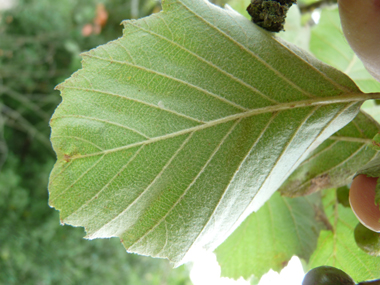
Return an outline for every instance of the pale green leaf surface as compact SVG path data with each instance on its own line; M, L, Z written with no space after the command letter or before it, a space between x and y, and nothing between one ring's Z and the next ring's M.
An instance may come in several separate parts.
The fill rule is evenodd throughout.
M62 223L85 227L88 239L118 236L128 251L169 259L178 265L187 260L201 248L214 249L253 211L259 209L303 159L319 144L345 125L357 114L362 101L379 95L363 94L348 77L257 27L237 12L222 9L202 0L163 1L163 12L135 21L125 21L124 37L84 54L83 68L59 86L63 100L51 120L52 133L51 138L58 160L51 174L49 184L49 203L60 211Z
M319 23L311 30L310 50L317 58L344 72L351 77L363 92L379 92L380 88L380 82L376 81L368 72L365 68L363 64L350 47L342 32L338 8L334 9L323 9Z
M361 109L363 110L378 122L380 122L380 106L377 104L378 100L367 100L362 104Z
M294 199L283 197L277 191L256 213L252 213L215 251L223 276L238 279L241 275L247 280L252 274L259 279L271 269L279 272L288 262L292 256L296 255L306 260L308 260L316 247L320 229L326 227L320 222L325 219L321 204L320 196L316 194L305 197L299 197Z
M344 271L352 277L357 282L365 280L369 280L379 278L380 274L380 261L379 257L370 256L363 251L356 245L354 237L354 229L358 222L359 222L350 208L345 208L339 204L336 198L336 193L333 189L324 192L323 202L326 214L330 222L333 227L334 231L321 231L317 249L311 257L308 265L309 269L324 265L334 266Z
M318 2L318 0L298 0L297 3L300 4L306 4L304 5L309 4L316 2Z
M280 188L282 194L292 197L310 194L323 189L332 188L336 188L350 183L356 172L370 161L377 155L377 151L370 147L372 143L372 139L380 130L380 125L364 112L360 112L355 119L324 142L310 154L308 158L302 162Z

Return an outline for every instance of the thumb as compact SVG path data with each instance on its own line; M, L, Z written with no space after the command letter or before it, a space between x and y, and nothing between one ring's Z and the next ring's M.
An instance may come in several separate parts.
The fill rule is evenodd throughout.
M380 81L380 0L338 0L339 10L344 34L351 47L362 61L367 69L376 80Z

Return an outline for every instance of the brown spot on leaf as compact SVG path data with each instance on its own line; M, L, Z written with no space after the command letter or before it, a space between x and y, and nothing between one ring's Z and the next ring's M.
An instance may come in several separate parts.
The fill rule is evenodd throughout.
M307 189L305 194L311 194L323 189L327 188L331 185L330 181L330 177L329 174L323 174L312 179L309 188Z
M69 162L71 160L71 156L70 156L66 154L64 154L63 159L67 162Z
M302 184L300 180L296 179L297 180L292 180L284 185L278 190L280 191L282 196L290 197L292 198L300 196L302 196L302 193L299 191L297 191L300 185Z
M373 4L375 8L375 10L379 11L380 9L380 0L374 0L373 3Z
M380 147L380 143L377 142L373 140L372 143L374 146Z

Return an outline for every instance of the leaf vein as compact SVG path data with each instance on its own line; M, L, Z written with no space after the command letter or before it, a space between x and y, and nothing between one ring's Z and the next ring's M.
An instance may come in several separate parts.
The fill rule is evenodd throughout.
M329 150L335 146L338 142L337 140L333 142L333 143L326 147L315 153L311 156L304 160L298 167L300 167L304 165L310 161L316 158L325 152ZM330 136L329 140L331 138Z
M143 142L139 142L128 145L107 150L103 151L106 153L114 152L123 150L143 144L149 144L158 141L178 136L184 134L205 129L220 124L230 121L236 120L240 118L244 118L264 113L280 111L285 110L292 108L298 108L330 104L350 102L354 101L353 104L359 101L363 101L367 99L376 97L380 97L380 93L368 94L359 93L353 95L332 97L328 98L323 98L319 100L312 99L308 100L300 101L289 103L282 103L278 105L272 106L268 106L263 108L253 109L245 112L227 116L220 119L217 119L200 125L175 132L152 138ZM102 154L104 152L95 153L84 155L79 155L71 159L76 159L88 157Z
M299 125L290 138L286 144L283 148L281 152L277 158L275 162L272 166L268 174L262 183L259 189L261 189L257 192L259 192L268 180L278 163L286 152L286 151L290 145L297 136L297 135L301 128L307 121L315 112L319 107L320 106L316 106L316 107L312 109ZM296 161L295 165L297 163ZM293 164L292 168L294 166Z
M345 111L353 105L355 104L355 102L350 104L349 104L334 116L330 121L330 122L325 125L325 126L319 133L315 138L313 142L312 142L304 153L308 153L309 149L315 146L314 145L314 144L324 131L334 122L337 117L341 115ZM288 172L288 175L294 171L294 166L298 165L298 163L303 157L301 156L293 166L293 167L290 168Z
M201 235L214 216L214 215L219 207L228 189L229 184L227 184L227 185L223 191L223 192L220 198L215 206L213 211L210 215L207 221L199 232L196 238L195 238L190 246L187 251L193 246ZM240 123L242 119L240 119L235 123L236 125ZM235 174L237 170L238 170L241 164L236 168ZM230 180L231 181L235 176L236 175L233 175ZM235 128L235 126L232 127Z
M119 175L138 155L140 152L144 147L144 145L140 147L128 161L127 163L123 165L117 173L100 189L92 198L88 200L77 209L72 212L71 215L72 215L79 211L87 206L101 194Z
M201 92L220 101L230 105L238 109L245 111L248 109L244 107L227 99L222 96L202 88L191 83L164 73L145 67L124 61L115 60L111 60L97 56L88 54L86 54L87 57L94 58L100 60L106 61L123 65L127 65L134 68L142 70L146 72L151 73L155 75L160 76L187 86L191 88Z
M160 172L156 175L152 182L137 196L135 200L128 205L123 211L119 213L109 221L104 224L101 228L96 231L98 231L104 227L108 225L124 214L134 205L135 205L144 194L147 193L151 186L159 179L169 166L172 162L183 149L185 146L190 140L194 133L190 133L173 155L172 155L168 161L163 167Z
M87 169L73 182L59 193L59 195L58 195L49 201L52 203L67 192L73 186L77 183L92 169L97 166L100 161L106 156L104 155L98 159L94 164ZM66 167L65 169L67 169Z
M355 143L370 144L372 143L372 139L366 138L349 137L345 136L334 136L334 135L328 138L328 139L337 141L348 142Z
M58 116L53 118L52 120L54 120L66 118L77 118L84 119L92 121L97 121L108 124L116 126L122 128L126 129L135 133L139 135L144 137L146 139L151 139L147 135L135 129L118 123L106 120L88 116L80 115L61 115L63 116Z
M284 203L286 206L292 219L297 236L299 241L299 245L301 246L301 250L300 253L306 252L305 251L305 246L302 240L299 230L298 223L296 221L296 217L295 219L294 214L292 210L291 211L291 207L288 202L287 199L282 196L280 197L283 199Z
M327 174L333 170L344 164L359 153L366 145L362 145L354 152L348 157L344 160L336 165L325 171L317 175L320 176ZM302 189L307 186L312 178L311 178L296 188L298 189ZM314 176L313 178L315 178Z
M79 140L92 145L99 149L99 150L103 151L105 150L96 144L86 139L76 136L51 136L50 139L52 140L56 138L73 138L77 140Z
M241 120L237 120L231 127L229 130L216 147L211 155L204 165L200 170L193 180L190 182L189 186L185 189L183 193L172 206L162 218L150 229L145 233L137 240L133 243L136 244L153 231L158 226L162 223L175 207L182 201L184 197L192 186L193 186L198 179L205 170L218 151L225 141L235 128L236 126L240 121Z
M154 108L159 110L162 111L168 112L181 117L200 123L204 124L204 121L200 120L197 119L170 109L165 109L150 103L136 99L124 96L114 93L96 89L90 89L79 87L73 87L69 86L71 87L65 87L65 88L81 90L89 92L94 92L112 96L118 97L124 100L127 100L135 102L146 105L146 106Z
M184 51L195 57L199 60L205 63L211 67L222 73L230 78L235 81L248 88L270 102L277 104L279 102L275 100L264 94L256 88L237 77L220 67L200 56L188 49L184 46L159 34L149 30L143 28L133 23L130 24L133 25L137 28L143 31L152 35L160 38L178 47Z
M133 64L136 64L135 60L132 56L130 52L127 48L124 48L126 47L119 42L121 41L113 41L112 43L117 45L124 49L126 53L130 58Z

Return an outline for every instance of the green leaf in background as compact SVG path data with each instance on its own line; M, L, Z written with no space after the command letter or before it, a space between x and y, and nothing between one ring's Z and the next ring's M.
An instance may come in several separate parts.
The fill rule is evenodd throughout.
M298 5L292 5L288 12L284 28L286 30L279 33L278 32L278 36L287 41L292 43L301 48L308 51L309 46L311 30L309 25L301 25L301 13L299 9Z
M309 158L305 159L280 188L281 194L292 197L310 194L323 189L332 188L336 188L350 183L355 173L370 161L377 155L377 151L370 147L374 135L380 131L380 125L364 112L360 112L353 121L333 135L310 154Z
M319 194L310 195L306 197L290 198L282 197L279 193L275 193L267 203L261 207L259 211L250 215L235 231L226 241L217 248L215 252L222 271L222 275L228 277L236 279L242 276L246 279L253 275L259 279L271 269L279 272L288 262L292 256L296 255L307 261L316 247L320 229L329 227L329 224L326 225L322 222L327 220L321 207L321 200Z
M59 210L62 223L85 227L88 239L118 236L129 252L166 258L178 265L186 261L201 248L213 250L252 212L260 208L307 155L322 142L354 118L363 100L379 97L379 94L363 94L347 76L313 58L308 54L260 29L235 11L222 9L204 1L185 0L179 1L169 0L163 2L163 12L135 21L125 21L124 37L84 54L83 68L58 87L64 99L51 120L52 133L51 138L58 160L50 176L49 189L49 204Z
M317 0L298 0L297 3L300 4L306 5L311 4L319 1Z
M356 217L350 208L345 208L338 203L335 190L323 191L323 202L326 214L330 222L333 227L333 231L321 231L317 249L311 257L308 265L309 269L324 265L334 266L344 271L352 277L357 282L365 280L369 280L379 278L380 274L379 258L371 256L364 252L356 245L354 237L354 229L358 222Z
M287 41L292 43L305 50L308 50L310 38L310 26L301 26L301 14L298 5L292 5L287 13L286 21L284 27L285 31L281 31L276 35ZM251 21L251 16L248 14L247 9L248 5L252 2L249 0L232 0L227 2L229 6L233 9Z
M310 50L317 58L349 75L363 92L379 92L380 88L380 82L376 81L368 72L362 63L350 47L343 34L341 27L338 8L334 9L323 9L321 15L318 25L314 26L311 32L310 47L309 45Z
M251 2L250 0L231 0L226 3L231 7L231 8L245 17L249 20L251 20L251 16L248 14L247 9L247 8Z

